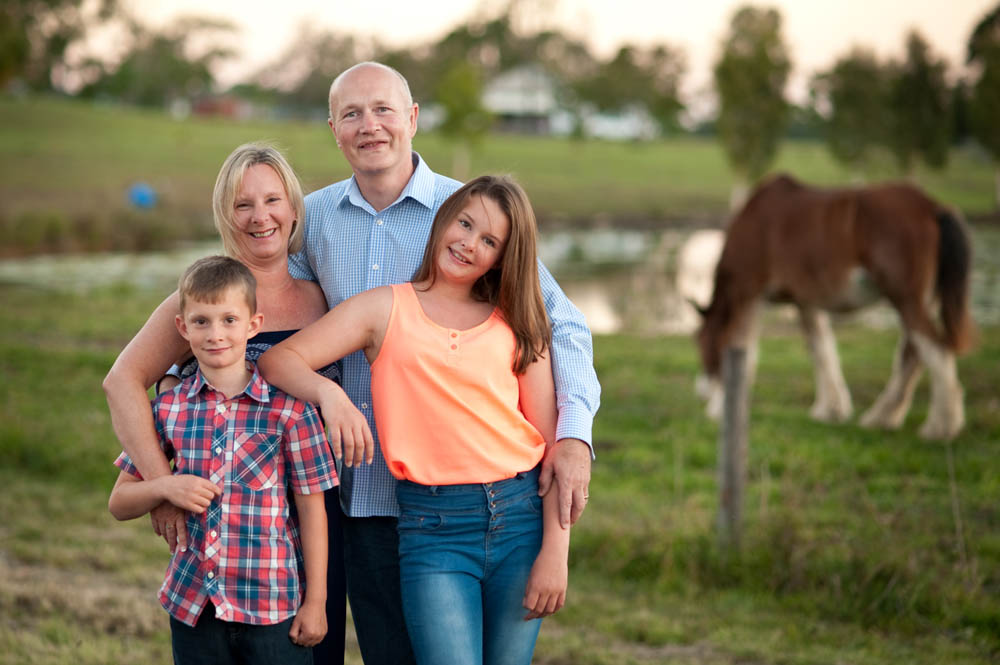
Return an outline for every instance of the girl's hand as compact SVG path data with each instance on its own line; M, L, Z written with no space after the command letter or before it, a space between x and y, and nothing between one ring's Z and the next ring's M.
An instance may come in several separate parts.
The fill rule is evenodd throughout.
M306 647L312 647L319 643L327 633L327 621L324 603L308 603L303 604L293 620L289 633L289 637L295 644Z
M192 474L176 474L178 475L161 476L152 481L162 485L161 493L164 500L182 510L197 514L203 513L215 498L221 495L222 491L216 484L207 479Z
M333 452L338 459L342 458L345 465L350 467L363 462L371 464L374 454L374 439L365 417L354 405L342 389L331 382L332 389L328 390L319 404L321 413L325 422Z
M526 588L525 595L522 604L529 612L523 619L530 620L553 614L564 606L568 582L568 565L566 557L548 551L543 547L533 565Z

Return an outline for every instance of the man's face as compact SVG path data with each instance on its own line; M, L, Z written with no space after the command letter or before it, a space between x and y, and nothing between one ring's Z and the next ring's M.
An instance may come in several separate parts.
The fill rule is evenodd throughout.
M412 138L416 132L418 108L416 104L408 104L402 83L393 72L376 66L365 66L352 71L339 82L332 98L330 126L345 157L357 175L376 175L407 170L411 162Z

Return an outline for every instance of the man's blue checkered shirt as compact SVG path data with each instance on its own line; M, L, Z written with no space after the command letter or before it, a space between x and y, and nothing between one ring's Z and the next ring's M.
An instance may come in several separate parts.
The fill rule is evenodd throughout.
M461 185L458 181L433 173L417 153L413 153L415 172L397 200L378 214L362 196L354 177L306 195L305 249L290 257L289 270L294 277L319 281L331 309L348 298L371 288L410 281L422 259L433 218L441 203ZM591 444L591 427L600 402L600 387L593 366L592 340L583 315L565 296L550 273L539 263L541 285L546 307L553 326L552 358L559 413L556 439L577 438ZM377 446L373 464L338 468L341 484L341 500L347 514L353 517L399 516L395 492L396 483ZM360 350L343 359L342 384L347 394L366 417L378 443L371 400L369 364Z

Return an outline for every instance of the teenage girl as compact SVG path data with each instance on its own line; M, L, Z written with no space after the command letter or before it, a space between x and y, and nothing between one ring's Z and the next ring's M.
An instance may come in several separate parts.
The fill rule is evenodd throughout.
M411 641L419 664L529 664L542 617L561 609L567 589L569 532L558 524L557 491L538 498L538 466L555 433L556 407L549 351L551 334L538 282L535 217L524 191L510 179L485 175L464 185L442 204L433 223L423 261L411 283L376 288L349 299L262 356L258 365L267 380L287 392L320 405L336 455L348 463L373 456L374 443L365 419L338 385L310 371L361 349L371 364L373 405L383 455L398 480L400 569L404 612Z

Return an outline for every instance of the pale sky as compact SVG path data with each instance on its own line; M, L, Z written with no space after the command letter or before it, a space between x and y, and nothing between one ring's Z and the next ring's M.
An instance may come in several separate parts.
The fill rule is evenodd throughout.
M470 0L347 2L340 0L284 0L276 3L245 0L128 0L138 15L152 25L162 25L172 17L184 13L224 17L236 22L243 29L237 44L243 56L218 73L223 83L231 83L272 59L287 46L302 21L364 37L378 36L382 43L401 46L428 42L486 8L488 12L507 3ZM753 4L779 8L783 17L783 35L792 52L794 68L789 93L799 100L811 74L827 67L854 44L871 48L881 57L902 57L904 36L910 28L918 28L937 54L946 57L954 68L964 62L965 45L972 28L997 0L774 0ZM683 49L689 62L683 90L690 95L708 89L712 65L734 9L746 3L742 0L521 0L522 5L539 7L530 19L582 38L603 58L625 42L646 45L661 41Z

